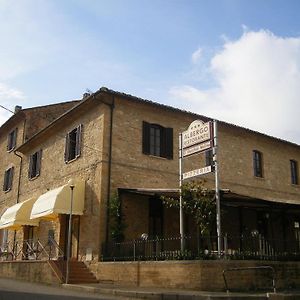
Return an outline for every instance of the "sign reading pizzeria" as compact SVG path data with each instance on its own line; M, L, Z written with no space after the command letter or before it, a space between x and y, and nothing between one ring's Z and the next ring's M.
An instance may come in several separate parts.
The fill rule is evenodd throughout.
M182 133L182 149L187 148L192 146L198 144L211 140L211 135L212 137L211 130L211 122L208 122L204 123L203 121L199 120L194 120L190 125L188 129Z

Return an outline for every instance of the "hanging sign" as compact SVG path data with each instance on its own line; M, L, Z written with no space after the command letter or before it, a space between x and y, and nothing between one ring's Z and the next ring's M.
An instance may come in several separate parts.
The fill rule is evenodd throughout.
M212 147L212 143L211 141L207 141L207 142L202 143L198 145L193 146L185 149L183 149L182 153L183 157L189 156L206 150L211 148Z
M183 173L183 178L182 178L183 180L186 179L202 175L212 172L212 166L209 166L202 168L189 171L185 173Z
M203 121L199 120L194 120L190 125L188 129L182 133L182 149L187 148L197 144L199 144L209 140L211 140L211 122L204 123Z

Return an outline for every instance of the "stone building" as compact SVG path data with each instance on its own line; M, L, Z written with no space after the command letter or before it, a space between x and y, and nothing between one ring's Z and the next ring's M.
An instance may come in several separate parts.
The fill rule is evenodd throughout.
M196 119L208 122L209 118L104 88L95 93L86 97L81 101L23 110L12 116L0 129L1 160L3 189L0 193L1 209L2 247L5 241L39 240L45 249L52 243L56 243L55 255L66 255L70 203L73 198L72 231L72 257L78 260L98 262L103 254L103 244L109 242L113 221L108 208L113 199L120 199L124 227L121 232L126 240L137 240L143 233L150 237L163 236L174 236L179 234L179 211L162 205L160 195L178 195L178 135ZM228 241L228 247L234 249L242 248L241 237L250 236L257 233L265 238L280 240L282 252L290 241L299 248L300 242L300 200L299 173L300 149L298 145L230 124L218 121L220 184L222 193L221 206L226 211L222 224L222 234L232 236ZM209 152L193 156L184 162L185 171L208 165ZM214 188L214 173L204 175L208 187ZM186 220L187 233L193 232L195 228Z

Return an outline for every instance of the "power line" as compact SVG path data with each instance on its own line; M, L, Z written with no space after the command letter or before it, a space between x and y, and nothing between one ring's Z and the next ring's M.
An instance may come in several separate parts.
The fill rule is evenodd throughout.
M14 114L14 112L7 108L1 105L0 106L0 107L8 111L13 114Z

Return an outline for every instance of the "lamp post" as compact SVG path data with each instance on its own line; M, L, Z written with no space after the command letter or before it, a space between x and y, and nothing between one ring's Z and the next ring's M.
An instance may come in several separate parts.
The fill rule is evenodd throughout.
M69 273L70 269L69 262L70 264L71 247L71 243L72 225L72 219L73 201L73 195L74 189L75 187L74 182L71 178L68 182L68 184L71 190L70 207L70 211L68 228L68 232L67 251L67 257L66 276L66 284L70 283L69 282Z

